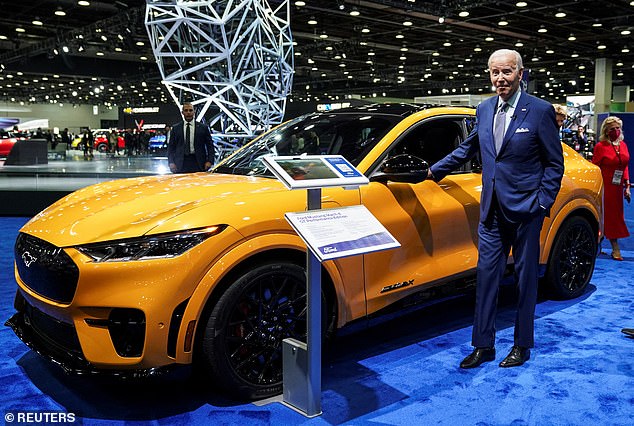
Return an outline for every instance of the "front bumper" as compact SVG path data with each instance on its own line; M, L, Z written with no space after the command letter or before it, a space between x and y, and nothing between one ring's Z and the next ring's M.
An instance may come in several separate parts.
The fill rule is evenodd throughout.
M97 368L84 358L73 326L56 320L35 308L25 303L24 309L18 312L6 321L5 325L12 328L17 337L35 352L62 368L65 373L79 375L96 375L138 379L160 375L168 371L173 366L169 365L155 368L122 370Z

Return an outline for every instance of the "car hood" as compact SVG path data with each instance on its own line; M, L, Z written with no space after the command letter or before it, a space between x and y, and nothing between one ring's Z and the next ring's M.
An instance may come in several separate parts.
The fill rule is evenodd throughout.
M305 209L305 194L298 194L304 191L288 191L277 179L207 173L154 176L117 180L93 185L77 191L63 198L36 216L23 227L23 231L61 247L94 242L136 237L146 234L180 231L218 224L239 224L238 228L256 224L265 220L284 223L283 227L288 227L283 216L284 212Z

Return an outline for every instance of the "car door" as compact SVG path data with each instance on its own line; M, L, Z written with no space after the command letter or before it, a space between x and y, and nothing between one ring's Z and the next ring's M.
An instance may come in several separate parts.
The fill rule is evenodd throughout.
M479 217L479 203L481 188L481 177L477 170L477 159L437 183L425 180L419 183L373 182L361 188L361 201L393 235L401 244L401 248L364 255L364 270L366 286L367 311L372 313L426 286L442 283L449 279L474 273L477 260L477 228ZM463 141L472 124L472 118L465 116L445 116L426 119L412 126L393 142L385 157L406 153L423 159L431 165L441 159Z

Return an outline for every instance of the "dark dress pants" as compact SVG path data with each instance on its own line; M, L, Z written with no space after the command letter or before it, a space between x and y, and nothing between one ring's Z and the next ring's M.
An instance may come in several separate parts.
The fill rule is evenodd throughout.
M190 173L202 171L199 166L195 155L193 154L185 154L184 157L182 169L178 172L181 173Z
M544 217L541 213L520 223L513 223L507 220L499 209L498 202L494 200L490 214L479 225L479 255L477 269L477 279L476 302L472 342L473 347L495 347L495 324L499 286L505 271L509 252L512 246L515 266L515 274L519 291L515 326L514 345L530 348L534 346L534 314L537 296L540 245L539 238Z

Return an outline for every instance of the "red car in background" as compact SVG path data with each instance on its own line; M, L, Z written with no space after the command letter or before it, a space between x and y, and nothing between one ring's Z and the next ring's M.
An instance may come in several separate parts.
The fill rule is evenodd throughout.
M104 132L93 132L94 139L94 143L93 148L99 152L104 153L108 151L108 134ZM83 135L79 134L71 143L71 148L74 149L83 150ZM125 141L120 132L117 132L118 148L121 150L125 149Z
M6 158L9 154L14 145L20 138L16 137L13 133L5 130L0 130L0 157L4 157Z
M108 133L94 133L94 148L99 152L104 153L108 151ZM118 148L122 150L125 149L125 141L123 137L118 132L117 140Z

